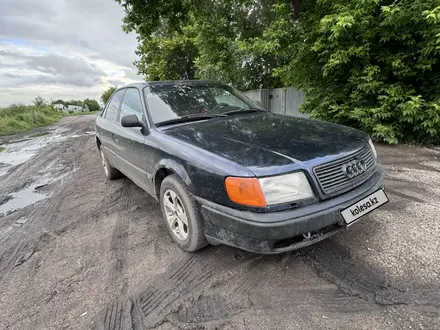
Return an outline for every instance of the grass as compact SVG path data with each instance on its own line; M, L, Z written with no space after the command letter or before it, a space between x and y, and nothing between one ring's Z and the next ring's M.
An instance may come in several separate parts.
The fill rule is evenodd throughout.
M4 147L0 147L0 152L2 152L7 148Z
M66 114L49 106L28 106L19 104L15 104L5 108L0 108L0 136L9 135L40 127L43 127L54 123L61 119L64 116L71 116L86 115L100 113L101 110L92 112L78 112L70 114ZM45 134L44 132L39 134ZM40 135L37 134L35 137Z
M35 106L28 106L17 104L19 105L12 105L7 108L0 109L0 136L9 135L35 128L46 126L55 123L64 116L60 111L47 106L43 106L39 107Z

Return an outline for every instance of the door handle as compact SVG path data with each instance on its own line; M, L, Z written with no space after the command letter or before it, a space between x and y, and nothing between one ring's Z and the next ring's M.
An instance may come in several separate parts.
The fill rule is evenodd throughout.
M118 143L118 138L116 134L112 133L112 137L115 141L116 142Z

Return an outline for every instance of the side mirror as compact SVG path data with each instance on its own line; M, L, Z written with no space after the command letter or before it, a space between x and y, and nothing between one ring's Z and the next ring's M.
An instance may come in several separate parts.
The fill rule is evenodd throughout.
M121 118L121 125L124 127L144 127L144 124L140 122L138 118L135 114L130 114L132 115L127 115Z

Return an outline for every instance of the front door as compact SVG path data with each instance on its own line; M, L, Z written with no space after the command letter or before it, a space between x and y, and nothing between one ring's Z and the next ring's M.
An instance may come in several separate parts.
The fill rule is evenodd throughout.
M144 130L138 127L123 127L120 124L121 120L124 116L133 114L137 116L139 120L145 122L140 95L138 89L134 88L127 88L121 107L120 115L118 120L119 124L117 128L117 132L119 141L119 145L121 152L121 157L120 161L123 162L123 172L134 182L148 192L152 194L152 182L148 179L151 175L145 171L145 150L144 143L145 139Z
M108 104L103 114L103 119L100 124L99 133L101 140L103 150L108 159L109 163L114 167L119 168L119 159L118 154L119 150L118 141L115 134L115 127L117 126L118 118L118 113L125 90L126 89L122 89L117 91L113 94L111 99Z

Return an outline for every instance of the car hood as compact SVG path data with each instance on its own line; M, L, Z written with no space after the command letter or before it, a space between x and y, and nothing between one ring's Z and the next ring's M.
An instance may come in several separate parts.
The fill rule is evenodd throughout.
M222 117L204 121L189 123L164 129L163 133L223 157L247 168L257 175L267 175L284 172L292 168L293 164L309 165L308 163L318 164L346 154L363 147L368 143L368 136L361 131L344 126L321 121L303 118L284 116L271 113L254 113Z

